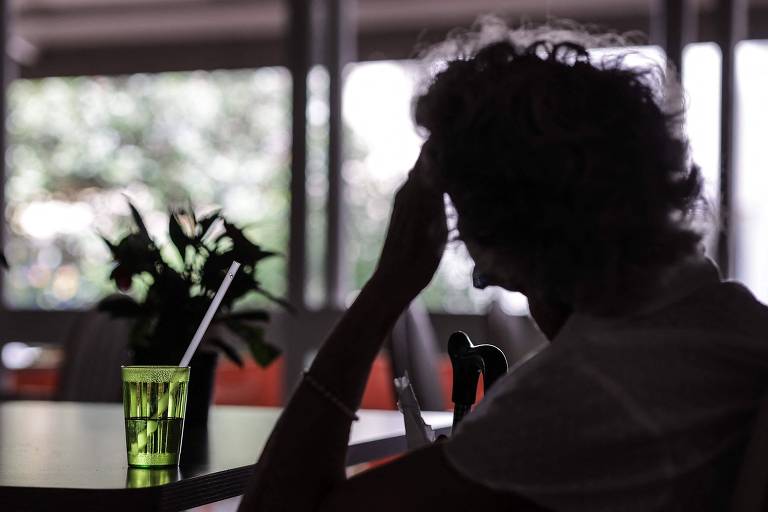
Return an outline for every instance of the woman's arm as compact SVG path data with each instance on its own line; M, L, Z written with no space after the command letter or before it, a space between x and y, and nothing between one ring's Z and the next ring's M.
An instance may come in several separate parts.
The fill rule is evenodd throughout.
M523 498L509 493L495 491L468 480L460 474L447 462L441 441L427 447L411 452L395 461L364 472L333 487L320 506L317 512L351 512L355 511L374 512L427 512L435 510L442 512L465 512L475 510L486 512L502 511L527 512L545 512L542 508Z
M429 282L437 268L446 242L447 234L443 193L429 186L424 151L406 183L397 193L387 236L376 271L318 353L309 372L310 379L305 378L296 390L278 422L257 465L256 473L241 503L240 510L289 510L297 512L314 510L335 487L345 481L345 459L352 417L344 409L356 410L359 406L371 366L386 336L399 315ZM340 407L324 395L323 390L328 392L347 407Z
M241 511L260 511L287 510L299 512L314 510L329 490L345 479L345 460L352 418L304 379L294 393L274 429L257 465L256 474L240 506ZM366 286L320 350L310 370L311 377L351 410L358 408L370 368L384 337L404 306L402 302L385 299L381 292L386 289L371 283Z

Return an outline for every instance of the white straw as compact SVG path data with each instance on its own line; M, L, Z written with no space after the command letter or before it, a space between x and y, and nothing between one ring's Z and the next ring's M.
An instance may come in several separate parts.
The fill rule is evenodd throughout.
M192 357L201 341L221 302L234 277L240 266L240 262L233 261L223 281L213 299L203 319L191 341L179 365L180 367L184 367L188 366Z

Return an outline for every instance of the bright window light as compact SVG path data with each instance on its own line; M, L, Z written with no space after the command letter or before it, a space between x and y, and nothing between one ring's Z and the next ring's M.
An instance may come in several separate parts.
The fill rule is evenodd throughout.
M765 196L768 191L768 146L766 142L766 120L768 116L768 71L768 41L746 41L738 44L736 53L737 121L736 127L737 143L737 153L734 186L734 209L732 223L734 237L734 263L735 277L746 284L761 301L768 302L768 203Z

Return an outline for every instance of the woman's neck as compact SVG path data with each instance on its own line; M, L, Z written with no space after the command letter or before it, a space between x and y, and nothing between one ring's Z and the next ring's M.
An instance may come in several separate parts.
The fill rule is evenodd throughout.
M554 339L573 312L573 307L558 301L539 297L529 296L529 307L531 315L542 332L551 341Z

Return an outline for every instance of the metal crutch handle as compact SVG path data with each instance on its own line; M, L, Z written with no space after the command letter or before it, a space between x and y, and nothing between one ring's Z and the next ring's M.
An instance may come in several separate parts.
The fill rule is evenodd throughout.
M453 369L452 400L454 404L454 411L452 431L456 429L457 425L470 410L475 401L479 376L483 373L485 393L503 375L507 372L508 367L505 355L499 348L489 344L473 345L470 339L466 333L459 331L452 334L449 339L447 348Z

